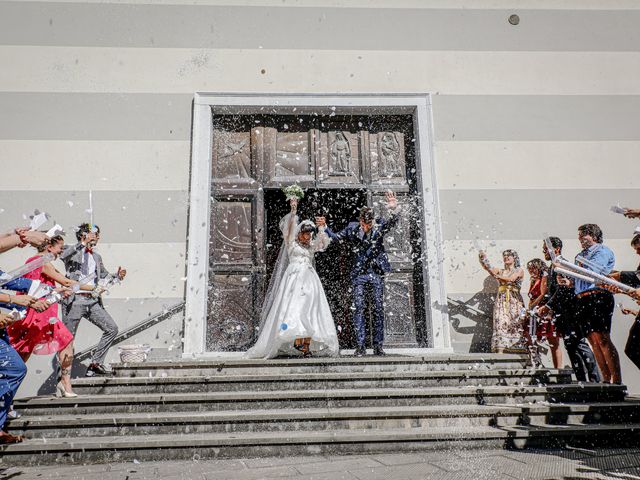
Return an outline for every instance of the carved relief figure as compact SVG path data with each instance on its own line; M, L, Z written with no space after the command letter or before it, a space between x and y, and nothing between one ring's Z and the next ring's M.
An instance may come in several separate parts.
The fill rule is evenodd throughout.
M380 176L396 176L401 175L400 168L400 146L394 134L390 132L385 132L382 136L380 143L380 155L381 159L380 172Z
M334 174L350 174L351 150L350 143L343 132L336 132L335 136L330 146L331 156L331 165L330 172Z
M248 140L244 139L238 142L232 142L230 137L223 136L220 142L218 152L218 160L220 164L220 171L227 177L233 177L246 178L250 177L249 170L250 160L248 155L244 150L248 143Z

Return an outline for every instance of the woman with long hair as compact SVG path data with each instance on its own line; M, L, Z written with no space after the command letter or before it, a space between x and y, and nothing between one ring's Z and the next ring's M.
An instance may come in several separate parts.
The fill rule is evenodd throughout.
M525 329L527 340L530 347L534 347L531 334L535 334L535 338L546 340L550 348L554 368L559 368L562 363L562 353L560 347L559 338L556 332L554 322L552 316L534 316L532 320L536 322L531 329ZM527 269L530 276L530 284L528 293L529 299L528 311L530 312L540 305L548 291L547 283L548 279L548 270L544 261L539 258L531 259L527 264ZM527 318L531 322L530 313Z
M499 282L499 286L495 301L493 312L493 333L491 343L491 350L495 353L522 353L526 352L524 336L524 325L521 313L524 307L524 303L520 290L524 273L517 252L513 250L506 250L502 253L504 265L502 269L491 266L484 251L480 251L479 256L482 267Z
M67 397L76 397L72 390L70 378L74 352L73 341L73 336L58 317L58 303L54 303L41 313L29 308L26 318L9 326L7 330L11 344L26 364L32 354L43 355L58 353L61 377L56 387L56 396ZM72 287L78 283L65 277L50 262L24 276L34 280L40 280L42 284L55 288L57 283L64 287ZM57 258L65 245L63 237L56 235L37 248L38 254L28 259L26 264L48 253ZM95 287L89 285L81 285L79 289L90 291Z

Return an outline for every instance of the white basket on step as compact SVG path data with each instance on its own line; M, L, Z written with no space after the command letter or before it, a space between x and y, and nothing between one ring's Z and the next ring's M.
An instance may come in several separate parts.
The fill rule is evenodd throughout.
M119 350L120 358L122 363L140 363L146 360L147 356L151 349L149 345L145 344L135 344L131 345L125 345L119 346Z

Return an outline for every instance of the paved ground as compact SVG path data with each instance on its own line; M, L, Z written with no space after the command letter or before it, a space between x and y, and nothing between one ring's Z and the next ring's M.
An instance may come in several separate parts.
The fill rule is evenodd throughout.
M566 449L562 450L516 451L494 450L465 450L350 456L265 458L203 461L197 458L190 461L140 462L79 466L15 467L0 469L0 479L25 480L29 479L48 480L56 479L77 480L136 480L160 478L170 480L223 480L227 479L250 480L266 479L345 480L376 480L469 479L473 480L492 479L640 479L640 449L620 449L602 450Z

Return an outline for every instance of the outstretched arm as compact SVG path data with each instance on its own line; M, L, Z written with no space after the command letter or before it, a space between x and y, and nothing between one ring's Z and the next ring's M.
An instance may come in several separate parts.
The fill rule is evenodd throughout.
M337 233L333 232L326 224L326 219L323 215L319 217L316 217L316 225L319 230L324 229L324 233L327 235L329 240L340 241L338 242L345 240L348 236L350 231L349 226Z
M70 288L79 283L68 278L63 275L52 265L49 263L44 265L42 270L43 274L50 278L62 286ZM91 291L94 289L93 285L85 284L80 286L80 290L87 291Z
M298 202L296 198L292 198L290 201L291 210L280 222L280 228L282 232L284 241L287 246L291 245L295 240L295 236L296 228L298 223L297 208L297 204Z
M484 269L488 272L491 276L496 277L499 275L500 271L499 269L491 267L485 252L480 250L479 255L479 260L482 267Z
M387 202L387 209L392 213L388 219L382 221L381 224L380 230L383 235L396 226L400 218L399 213L399 207L396 195L394 192L389 191L385 193L385 197Z

